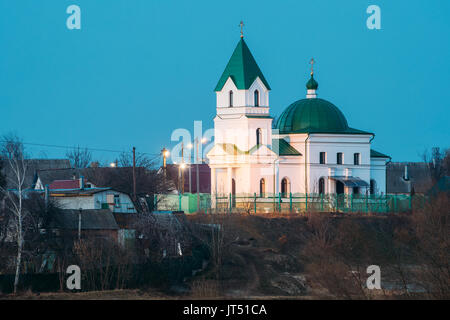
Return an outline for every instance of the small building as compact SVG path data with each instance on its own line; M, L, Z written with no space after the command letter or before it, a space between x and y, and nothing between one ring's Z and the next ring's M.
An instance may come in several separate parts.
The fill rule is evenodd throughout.
M425 194L432 186L432 181L427 163L423 162L391 162L387 164L386 171L386 194L409 194L413 193L420 194Z
M108 209L114 213L136 213L137 211L133 202L128 194L109 188L92 187L88 188L84 187L81 181L80 187L64 189L55 189L49 188L49 196L53 199L64 209L81 209L85 210L92 209ZM55 181L51 184L54 186L75 186L78 180L73 181Z
M110 209L86 209L82 210L68 209L63 210L57 215L52 216L52 221L49 227L58 236L68 236L72 238L78 238L79 223L81 220L81 238L103 238L118 241L119 228Z

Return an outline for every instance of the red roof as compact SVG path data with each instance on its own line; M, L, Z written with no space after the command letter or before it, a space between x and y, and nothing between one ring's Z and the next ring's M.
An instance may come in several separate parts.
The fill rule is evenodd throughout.
M80 187L80 182L77 178L77 180L56 180L51 183L49 187L50 190L55 189L79 189Z

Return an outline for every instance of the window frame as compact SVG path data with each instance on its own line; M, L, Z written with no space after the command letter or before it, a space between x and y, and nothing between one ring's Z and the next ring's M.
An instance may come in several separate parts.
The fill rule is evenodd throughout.
M354 159L353 164L356 165L360 165L361 163L361 154L359 153L354 153Z
M343 154L342 152L338 152L336 155L336 164L341 165L343 165Z
M260 103L260 95L258 90L256 89L254 92L254 105L255 107L259 107Z
M319 155L319 164L326 164L326 152L320 152ZM322 156L323 154L323 158L322 160Z

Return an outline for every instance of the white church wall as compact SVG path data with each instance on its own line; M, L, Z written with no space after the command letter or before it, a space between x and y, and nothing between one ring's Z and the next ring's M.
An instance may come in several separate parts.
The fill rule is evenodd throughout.
M216 92L216 104L218 108L225 108L230 107L229 91L233 91L233 107L255 106L254 97L254 91L258 89L259 95L259 106L268 107L269 105L269 92L262 82L258 77L253 83L248 90L239 90L234 83L231 78L228 78L226 82L221 91Z
M375 189L375 193L378 194L382 193L386 195L386 159L378 158L372 158L371 160L371 164L370 173L371 179L375 180L376 185Z

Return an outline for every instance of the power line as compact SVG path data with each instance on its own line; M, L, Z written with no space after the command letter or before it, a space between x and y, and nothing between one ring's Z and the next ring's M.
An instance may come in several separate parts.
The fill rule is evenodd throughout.
M43 144L27 142L20 142L25 145L29 145L45 147L58 148L65 149L69 149L74 150L72 149L78 148L78 146L67 146L57 145ZM120 153L124 153L133 152L131 151L124 151L105 149L94 148L86 147L79 147L81 149L90 150L88 151L107 152ZM153 156L159 156L162 154L158 153L137 152L135 153L139 154L143 154ZM4 140L0 140L2 142L9 142Z

